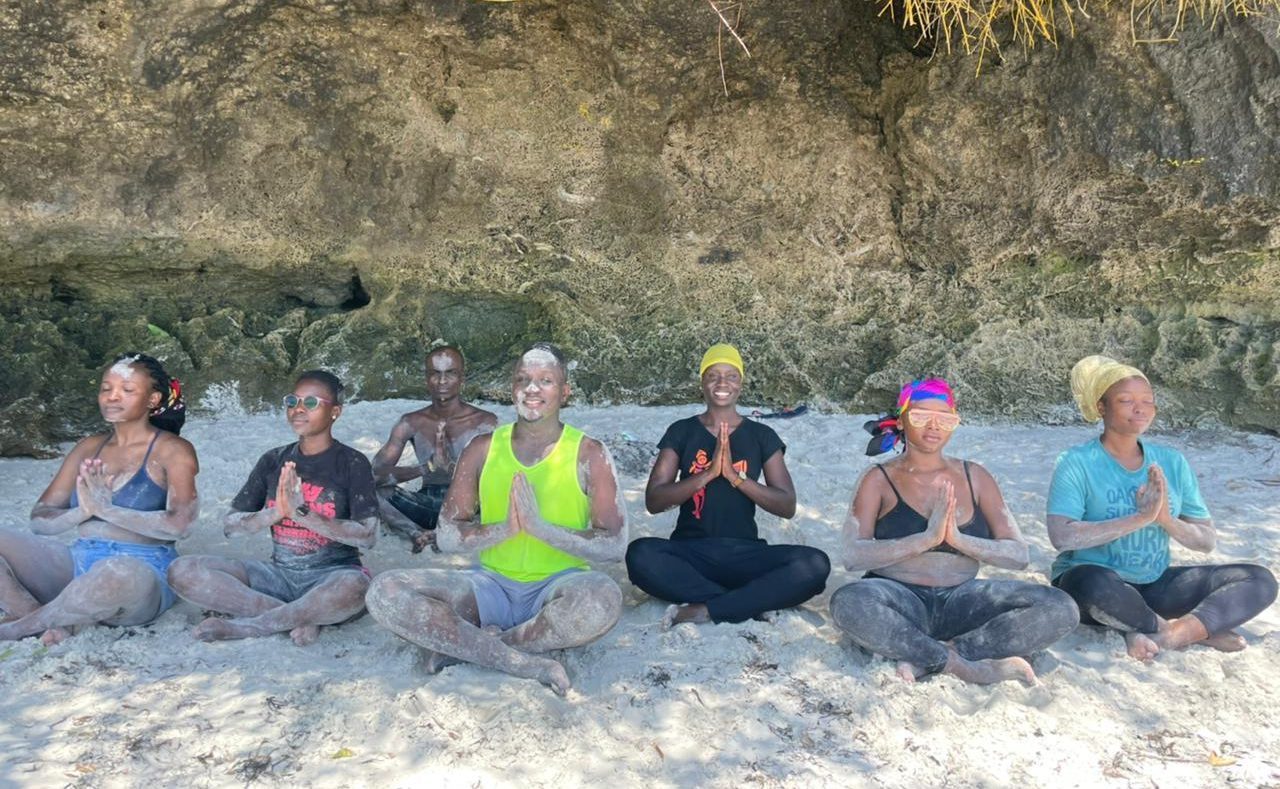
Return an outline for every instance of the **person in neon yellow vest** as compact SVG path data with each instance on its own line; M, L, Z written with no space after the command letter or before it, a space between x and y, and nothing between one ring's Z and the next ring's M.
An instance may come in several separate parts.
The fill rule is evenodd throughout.
M478 554L478 566L468 572L436 569L390 571L376 576L366 599L371 616L398 635L431 651L426 665L432 672L454 662L468 662L539 680L563 696L571 685L563 665L541 653L590 643L609 632L621 614L622 594L616 583L605 574L591 570L587 561L621 561L627 542L625 514L613 465L605 445L560 420L560 409L570 394L566 359L556 346L539 342L523 354L514 368L512 392L518 420L472 440L459 457L436 532L437 546L445 553L469 552Z

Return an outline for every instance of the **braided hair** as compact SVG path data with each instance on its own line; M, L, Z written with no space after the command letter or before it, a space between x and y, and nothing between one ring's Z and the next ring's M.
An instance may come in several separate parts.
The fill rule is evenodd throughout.
M182 383L176 378L170 377L158 359L151 356L135 352L126 352L113 359L113 366L122 363L140 368L146 372L151 381L153 390L161 394L160 404L149 413L149 421L154 427L179 435L186 418L186 409L182 391Z

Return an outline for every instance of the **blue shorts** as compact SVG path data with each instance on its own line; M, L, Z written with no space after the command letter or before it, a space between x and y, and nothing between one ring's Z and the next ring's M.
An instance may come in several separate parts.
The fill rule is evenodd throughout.
M160 586L161 596L161 604L156 616L164 612L176 602L177 598L167 582L167 572L169 565L179 556L171 544L161 545L147 545L93 538L79 538L69 546L74 565L74 577L83 576L97 562L110 557L123 556L139 559L148 565L155 573Z
M571 568L552 575L540 581L520 582L483 568L471 570L469 576L476 600L481 626L495 625L504 631L534 618L539 612L559 581L568 576L583 571L577 568Z

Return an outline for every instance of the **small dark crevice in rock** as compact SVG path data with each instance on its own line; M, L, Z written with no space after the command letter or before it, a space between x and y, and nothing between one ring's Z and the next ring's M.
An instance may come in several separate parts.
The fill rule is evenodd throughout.
M367 306L371 301L371 296L364 287L358 272L353 272L350 284L351 296L339 306L342 311L353 311Z

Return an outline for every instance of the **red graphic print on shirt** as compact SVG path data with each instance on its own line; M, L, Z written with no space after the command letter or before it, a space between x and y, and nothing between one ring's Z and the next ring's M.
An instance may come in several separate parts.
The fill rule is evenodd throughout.
M710 462L705 450L699 449L696 453L694 461L690 468L690 475L694 475L702 472L709 468ZM702 516L702 510L706 497L706 489L705 487L698 490L693 496L693 514L695 518L700 520Z
M296 554L303 555L313 553L330 544L332 540L299 524L289 517L272 526L273 539L280 545ZM303 499L310 511L332 519L336 516L336 506L331 496L324 498L325 487L302 481L301 488ZM267 507L275 506L275 498L268 498Z

